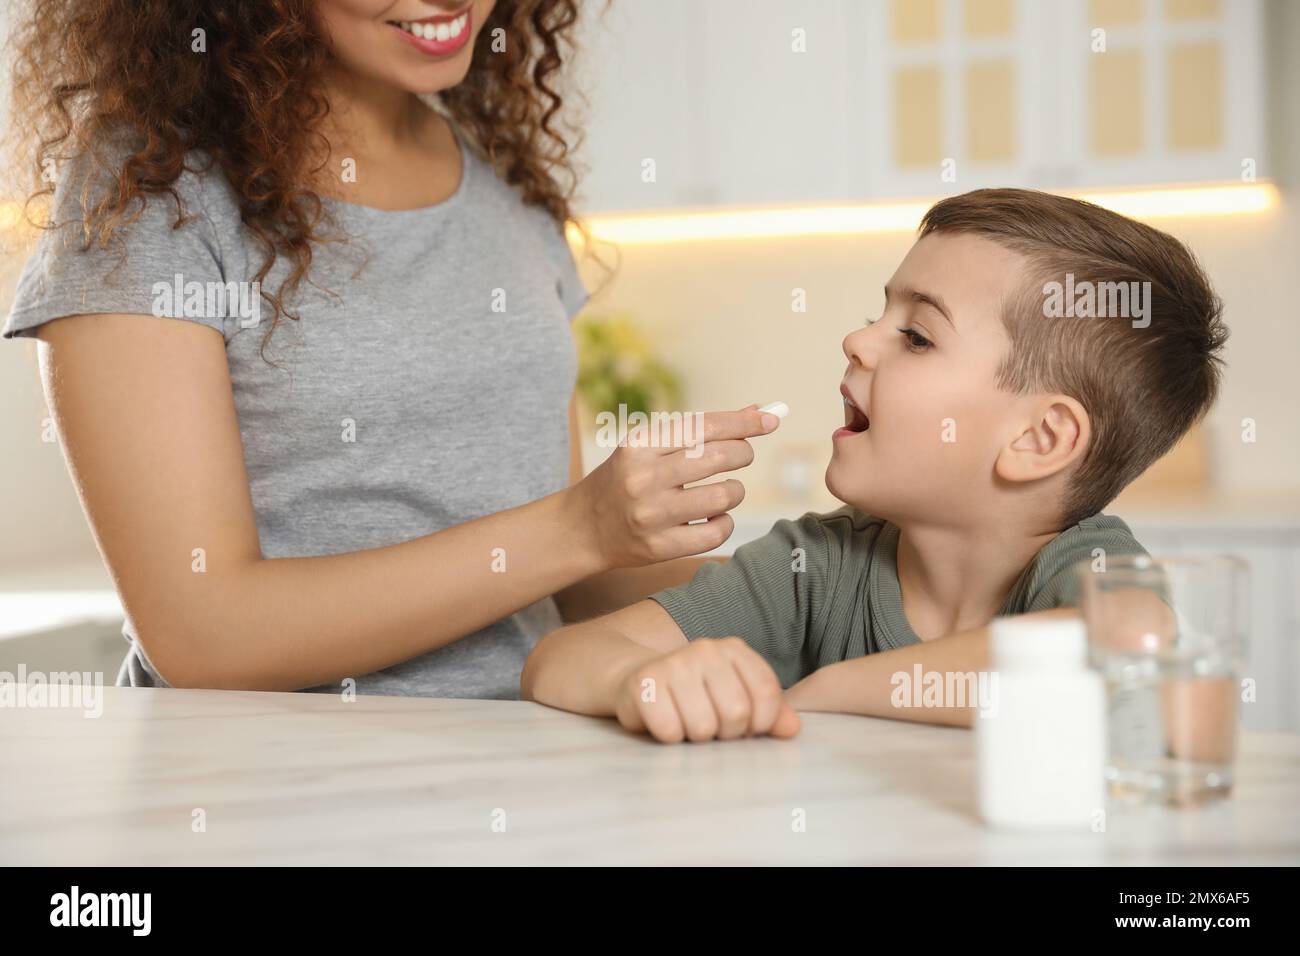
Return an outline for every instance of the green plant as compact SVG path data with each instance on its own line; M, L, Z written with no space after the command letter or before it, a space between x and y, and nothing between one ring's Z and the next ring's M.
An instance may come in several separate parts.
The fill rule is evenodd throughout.
M593 414L605 411L617 414L620 404L625 405L628 413L673 410L681 404L681 385L677 374L654 355L650 344L630 315L623 313L601 315L586 315L572 323L579 356L577 386L581 400Z

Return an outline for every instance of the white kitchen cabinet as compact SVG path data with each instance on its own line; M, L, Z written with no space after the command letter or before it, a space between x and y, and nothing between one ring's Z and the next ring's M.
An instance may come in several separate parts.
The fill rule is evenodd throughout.
M708 201L723 205L744 205L833 202L861 192L865 184L849 140L857 107L847 76L853 49L848 3L840 2L791 3L786 0L709 0L694 5L702 35L711 39L700 64L698 101L704 113L696 157L704 180L714 185Z
M873 196L926 196L962 192L983 186L1040 185L1049 149L1046 131L1053 100L1054 59L1048 41L1057 4L1016 0L976 3L958 0L873 0L856 6L854 32L863 39L864 55L854 61L851 80L871 126L857 135L868 178L867 193Z
M1064 5L1057 26L1058 62L1052 73L1059 85L1055 102L1044 123L1046 172L1061 186L1096 186L1237 180L1245 174L1266 177L1264 117L1265 71L1261 3L1253 0L1074 0ZM1105 29L1106 53L1092 52L1092 31Z
M599 18L600 3L590 3L582 34L579 79L591 102L583 160L590 168L579 204L584 212L690 207L859 202L888 197L941 195L991 185L1061 188L1238 180L1246 170L1265 178L1263 18L1258 0L622 0ZM645 161L655 161L655 182L644 182ZM1105 31L1105 52L1094 52L1097 29Z
M861 193L866 184L861 166L851 149L849 119L857 108L846 72L855 45L847 27L850 3L840 0L784 2L780 0L627 0L614 4L603 18L594 16L600 5L590 4L578 80L592 102L583 159L591 168L583 187L584 210L592 212L698 206L828 202ZM645 183L644 166L653 160L656 182Z
M865 188L862 168L850 150L848 118L856 108L846 72L854 45L844 0L785 2L781 0L632 0L614 4L603 18L590 15L583 29L584 49L579 59L579 81L592 103L583 160L591 167L582 190L587 211L836 201ZM646 161L654 162L655 182L645 182Z
M701 113L695 106L701 66L706 52L702 38L692 31L689 0L655 0L651 2L615 2L600 16L605 4L586 0L581 25L577 83L589 100L590 118L585 127L585 142L578 155L590 167L582 179L579 198L583 212L623 209L660 209L706 202L714 184L705 181L699 162ZM654 182L646 182L642 171L647 160L654 161Z
M1264 177L1264 54L1259 0L893 0L861 5L873 53L862 60L861 82L872 114L886 118L866 145L874 195L927 195L1002 185L1060 188L1240 180L1245 172ZM954 178L941 178L946 163Z

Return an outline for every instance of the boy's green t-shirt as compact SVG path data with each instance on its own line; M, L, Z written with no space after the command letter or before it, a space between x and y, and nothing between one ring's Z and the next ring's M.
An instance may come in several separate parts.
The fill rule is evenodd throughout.
M767 659L785 688L829 664L921 642L904 616L895 558L900 529L886 521L847 506L826 514L808 513L796 520L780 519L765 536L739 547L728 563L709 563L700 568L690 582L651 595L675 620L689 641L704 637L740 636ZM1014 585L998 614L1003 616L1077 605L1078 585L1072 565L1099 555L1146 554L1123 520L1099 513L1068 528L1039 550Z

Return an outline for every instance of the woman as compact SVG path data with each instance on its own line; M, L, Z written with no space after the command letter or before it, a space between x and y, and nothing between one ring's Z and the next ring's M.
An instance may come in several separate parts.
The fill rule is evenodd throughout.
M669 561L712 549L728 537L743 488L734 478L684 490L682 486L750 463L749 438L777 425L751 408L707 416L705 453L625 447L581 481L572 397L576 359L567 323L587 299L563 236L569 201L549 170L568 170L567 143L551 122L563 103L554 88L577 13L577 0L318 0L145 1L126 7L111 0L36 0L17 39L15 122L35 137L32 154L52 196L51 223L23 274L3 336L36 336L46 392L73 479L128 616L121 684L337 692L342 685L365 693L514 698L527 651L565 617L602 612L689 577L700 560Z

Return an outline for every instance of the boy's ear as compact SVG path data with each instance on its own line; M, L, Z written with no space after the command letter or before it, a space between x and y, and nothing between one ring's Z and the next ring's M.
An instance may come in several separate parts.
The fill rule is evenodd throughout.
M1091 437L1090 419L1082 406L1075 398L1058 394L1043 397L1030 407L1030 421L1017 436L1001 450L995 463L996 474L1005 481L1031 481L1048 477L1061 471L1083 456Z

